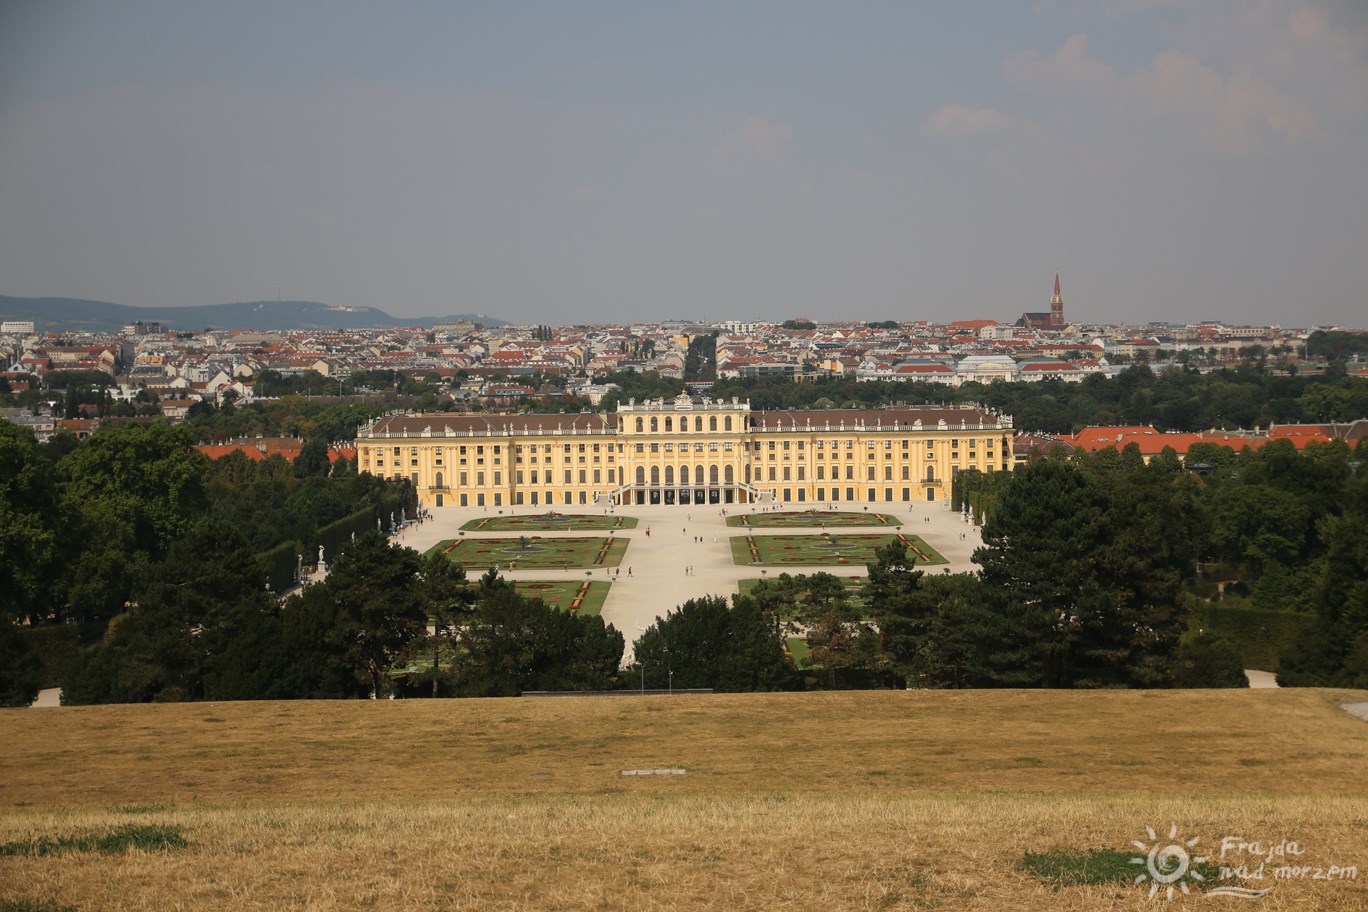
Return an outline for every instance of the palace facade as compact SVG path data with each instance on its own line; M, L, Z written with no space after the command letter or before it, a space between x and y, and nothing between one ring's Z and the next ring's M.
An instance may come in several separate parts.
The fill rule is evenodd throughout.
M1009 471L1012 465L1012 417L964 406L863 409L753 411L749 403L683 396L672 400L630 401L612 414L416 414L383 417L357 430L358 470L410 481L427 507L525 505L555 507L620 504L820 503L854 501L935 501L948 496L950 482L960 470Z

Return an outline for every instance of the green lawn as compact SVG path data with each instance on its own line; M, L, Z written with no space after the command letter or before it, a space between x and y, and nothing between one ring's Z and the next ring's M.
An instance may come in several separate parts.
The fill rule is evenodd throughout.
M551 538L527 536L529 550L521 550L519 538L461 538L439 542L427 553L439 552L468 569L485 569L496 565L502 569L523 569L544 568L569 569L619 566L627 547L627 539L596 537Z
M794 666L801 669L809 655L810 651L804 638L802 637L790 637L786 639L787 649Z
M876 550L899 537L906 541L917 564L935 564L949 562L917 536L890 534L845 534L835 535L760 535L732 537L730 541L734 562L741 565L788 566L822 566L865 565L873 562Z
M519 594L540 599L549 606L561 610L570 610L583 590L583 599L574 612L581 616L598 616L612 584L606 581L587 579L583 581L574 580L554 581L514 581L514 587Z
M523 515L499 515L468 521L460 529L471 531L522 531L529 532L552 531L588 531L635 528L638 521L636 517L607 515L543 512Z
M796 511L766 512L728 516L726 520L727 525L733 527L766 528L808 528L831 527L876 526L899 527L902 521L891 514L849 511L804 510Z

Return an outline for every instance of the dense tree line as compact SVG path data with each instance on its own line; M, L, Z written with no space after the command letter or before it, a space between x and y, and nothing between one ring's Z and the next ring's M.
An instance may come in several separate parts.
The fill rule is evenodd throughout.
M729 611L722 599L693 601L650 630L636 646L653 684L668 664L676 683L732 689L902 687L1243 687L1242 629L1210 629L1211 608L1229 605L1236 613L1300 619L1282 627L1295 634L1273 644L1282 684L1368 687L1368 446L1314 443L1301 452L1282 440L1253 452L1206 444L1194 449L1186 467L1170 449L1146 464L1137 449L1042 458L1010 474L962 474L954 498L983 520L982 546L974 554L980 573L935 573L914 565L899 542L880 549L862 589L853 589L831 574L780 575L760 582ZM757 608L753 629L803 638L808 655L788 677L773 675L738 688L732 662L754 669L771 668L753 654L738 653L719 632Z
M1222 605L1302 618L1293 637L1276 644L1283 684L1368 686L1368 481L1363 449L1315 442L1300 452L1285 440L1251 452L1210 445L1196 447L1185 468L1171 449L1146 464L1136 449L1040 459L1008 475L961 475L954 498L984 519L976 574L929 573L911 565L897 543L882 550L855 607L837 579L822 573L764 581L751 594L772 613L792 620L810 647L811 684L830 687L903 686L1147 687L1243 685L1240 629L1229 637L1208 628L1209 606Z
M85 654L65 686L65 703L270 699L342 699L403 693L415 696L506 696L529 690L587 690L614 687L623 649L622 636L598 618L580 618L519 595L493 573L471 586L458 567L439 554L426 558L371 531L342 549L326 578L281 601L263 590L248 585L251 550L230 535L221 562L201 570L188 561L141 593L130 610L116 618L103 640Z
M1308 358L1322 358L1332 362L1342 362L1354 357L1360 357L1368 353L1368 333L1358 333L1342 331L1324 331L1318 330L1308 337L1306 347Z
M719 380L713 387L713 396L747 398L756 409L844 407L871 407L894 404L975 403L1014 416L1016 428L1051 433L1070 433L1094 425L1153 425L1162 431L1195 431L1213 428L1251 428L1276 423L1351 421L1368 415L1368 379L1339 374L1284 376L1249 367L1203 373L1174 367L1157 372L1137 365L1112 378L1095 375L1076 383L1062 381L971 383L958 387L918 382L857 382L853 379L824 379L798 385L785 378L754 378Z
M316 544L318 529L359 510L412 504L412 490L328 461L325 441L311 440L294 466L277 456L256 464L238 453L214 463L193 449L190 431L159 421L104 431L81 441L60 437L40 446L28 430L0 422L0 623L5 629L4 642L22 642L8 635L13 625L115 619L110 627L126 626L128 636L150 625L153 611L176 615L186 609L191 594L264 593L263 551L290 540L302 549Z

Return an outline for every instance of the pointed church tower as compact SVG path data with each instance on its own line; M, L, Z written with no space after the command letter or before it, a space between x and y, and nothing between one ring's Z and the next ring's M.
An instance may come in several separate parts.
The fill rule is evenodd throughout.
M1058 272L1056 275L1053 294L1050 303L1050 326L1054 328L1063 328L1066 324L1064 319L1063 306L1060 284L1060 278Z

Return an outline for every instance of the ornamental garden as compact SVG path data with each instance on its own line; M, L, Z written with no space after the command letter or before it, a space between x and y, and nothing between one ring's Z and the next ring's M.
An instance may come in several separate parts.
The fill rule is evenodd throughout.
M638 521L635 517L611 515L569 514L553 512L528 515L491 516L470 521L459 527L464 530L493 532L498 531L536 532L547 531L573 532L578 531L598 531L616 529L631 529L636 527Z
M897 528L902 522L891 514L847 511L827 511L815 510L767 512L729 516L726 521L727 526L749 528L827 528L861 526L883 526Z
M515 570L541 568L568 569L587 569L618 566L627 547L627 540L612 537L584 536L550 538L532 535L517 537L486 538L478 537L465 537L440 541L427 553L437 552L468 569L487 569L493 567L503 570Z
M737 536L730 539L734 563L741 565L772 566L821 566L866 565L875 561L875 552L893 540L902 541L917 564L943 564L949 562L918 536L899 533L885 534L840 534L825 532L819 535L757 535Z
M582 581L568 580L514 581L513 586L519 595L539 599L552 608L583 616L598 616L612 584L607 581L586 579Z

